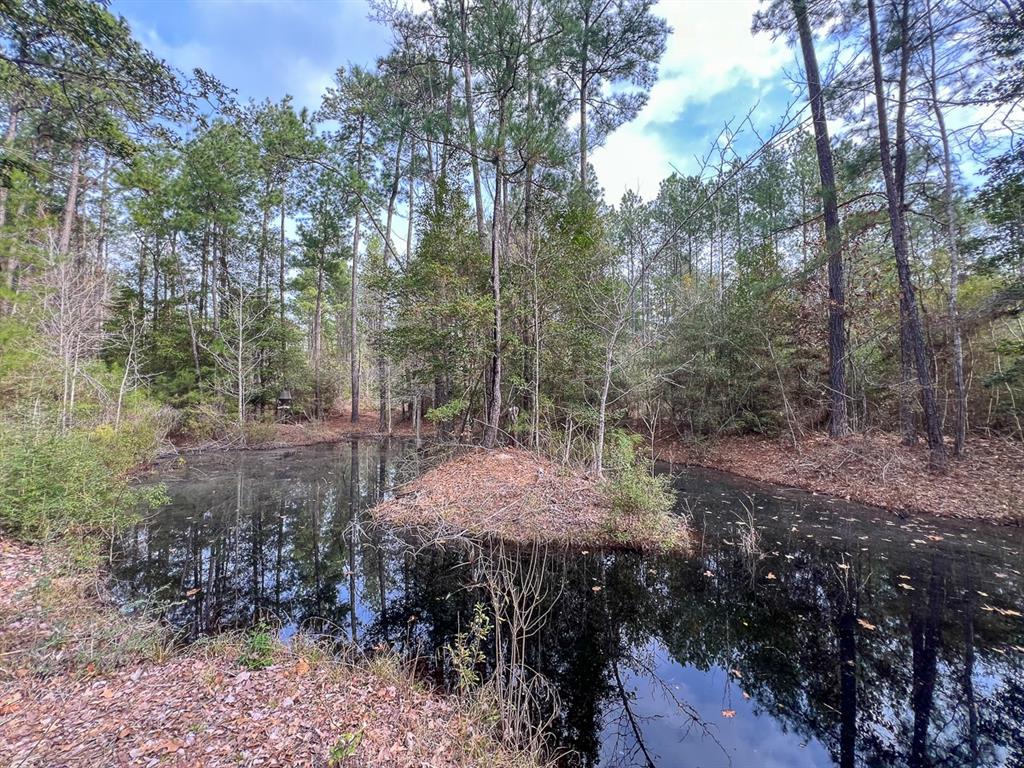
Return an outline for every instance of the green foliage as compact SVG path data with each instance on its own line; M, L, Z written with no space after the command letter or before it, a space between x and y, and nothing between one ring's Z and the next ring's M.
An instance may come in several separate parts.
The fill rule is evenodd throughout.
M275 640L267 623L261 622L248 631L244 639L242 652L237 661L245 668L252 671L257 671L265 669L273 664L273 657L275 649Z
M130 481L129 470L151 456L153 437L151 428L143 424L116 430L110 427L76 430L61 434L5 423L0 425L0 528L6 534L30 541L39 541L72 536L111 533L136 520L139 509L160 504L165 498L161 487L137 487Z
M482 646L491 633L492 623L482 604L476 602L470 625L466 632L457 633L452 644L446 646L449 660L457 676L458 690L464 694L476 688L480 683L478 668L486 659Z
M353 732L342 733L330 750L328 758L328 767L335 768L344 764L347 759L355 755L362 741L364 733L361 728Z
M468 400L461 398L454 398L443 405L429 409L426 414L426 419L432 422L437 423L450 421L463 415L469 406Z
M614 514L638 517L657 517L671 511L675 498L669 477L662 475L652 475L649 466L637 456L637 449L643 437L618 429L608 431L606 443L606 464L613 474L607 485Z

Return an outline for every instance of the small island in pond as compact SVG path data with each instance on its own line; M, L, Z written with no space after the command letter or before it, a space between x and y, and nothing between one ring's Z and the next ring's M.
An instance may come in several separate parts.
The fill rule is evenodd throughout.
M382 502L370 511L376 519L399 528L452 536L491 537L517 544L548 544L566 547L600 547L671 551L685 550L690 542L686 519L664 509L627 509L613 483L522 449L486 450L477 449L461 453L399 488L395 497Z

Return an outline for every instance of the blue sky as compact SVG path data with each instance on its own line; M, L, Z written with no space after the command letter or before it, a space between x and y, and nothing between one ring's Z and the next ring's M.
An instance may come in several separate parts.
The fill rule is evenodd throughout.
M673 28L649 102L635 121L618 129L591 157L609 202L617 202L626 189L635 189L646 198L656 194L660 180L677 168L683 172L696 170L695 157L707 153L725 122L744 115L758 103L755 120L762 129L779 119L794 91L788 74L798 71L792 50L764 35L752 36L749 25L758 0L662 0L655 9ZM126 17L142 42L178 69L204 68L244 97L279 99L290 93L299 105L314 108L339 65L370 64L390 46L390 31L367 18L368 8L362 0L334 2L327 0L113 0L112 11Z

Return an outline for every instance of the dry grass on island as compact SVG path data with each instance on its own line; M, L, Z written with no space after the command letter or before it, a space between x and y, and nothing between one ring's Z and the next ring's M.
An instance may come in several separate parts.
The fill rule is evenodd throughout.
M476 538L492 537L514 544L537 544L567 547L601 547L672 551L687 549L690 540L686 520L665 510L627 511L622 508L610 483L523 449L471 449L448 460L399 489L396 497L378 504L371 512L376 518L398 528L447 535L465 535Z
M1024 524L1021 490L1024 486L1024 448L1016 441L971 437L962 458L950 460L947 474L935 474L928 469L926 448L901 446L897 434L852 435L836 441L818 433L800 438L794 447L775 440L745 436L722 438L700 447L667 436L656 441L655 453L660 460L721 470L754 480L824 493L900 512L989 521L1004 524Z
M234 766L239 765L360 767L535 768L538 764L529 757L504 749L492 736L492 716L470 698L434 694L417 683L407 667L390 655L346 663L301 636L285 648L268 632L228 635L201 642L187 649L173 649L166 631L152 622L127 617L97 599L94 580L60 562L64 555L0 540L0 765L42 768L52 766Z

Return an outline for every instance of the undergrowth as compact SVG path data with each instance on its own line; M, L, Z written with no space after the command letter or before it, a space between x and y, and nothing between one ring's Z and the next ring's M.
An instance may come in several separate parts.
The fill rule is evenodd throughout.
M26 542L39 542L57 540L74 541L99 535L110 535L134 521L140 509L162 503L165 498L162 488L156 486L140 487L131 483L130 472L135 466L150 459L155 443L155 432L145 421L116 428L108 425L75 429L62 433L16 423L0 423L0 532Z
M608 456L607 463L612 475L606 486L614 514L645 518L660 517L672 509L675 498L670 479L663 475L653 475L644 461L639 458L637 451L641 436L619 430L609 431L607 446Z

